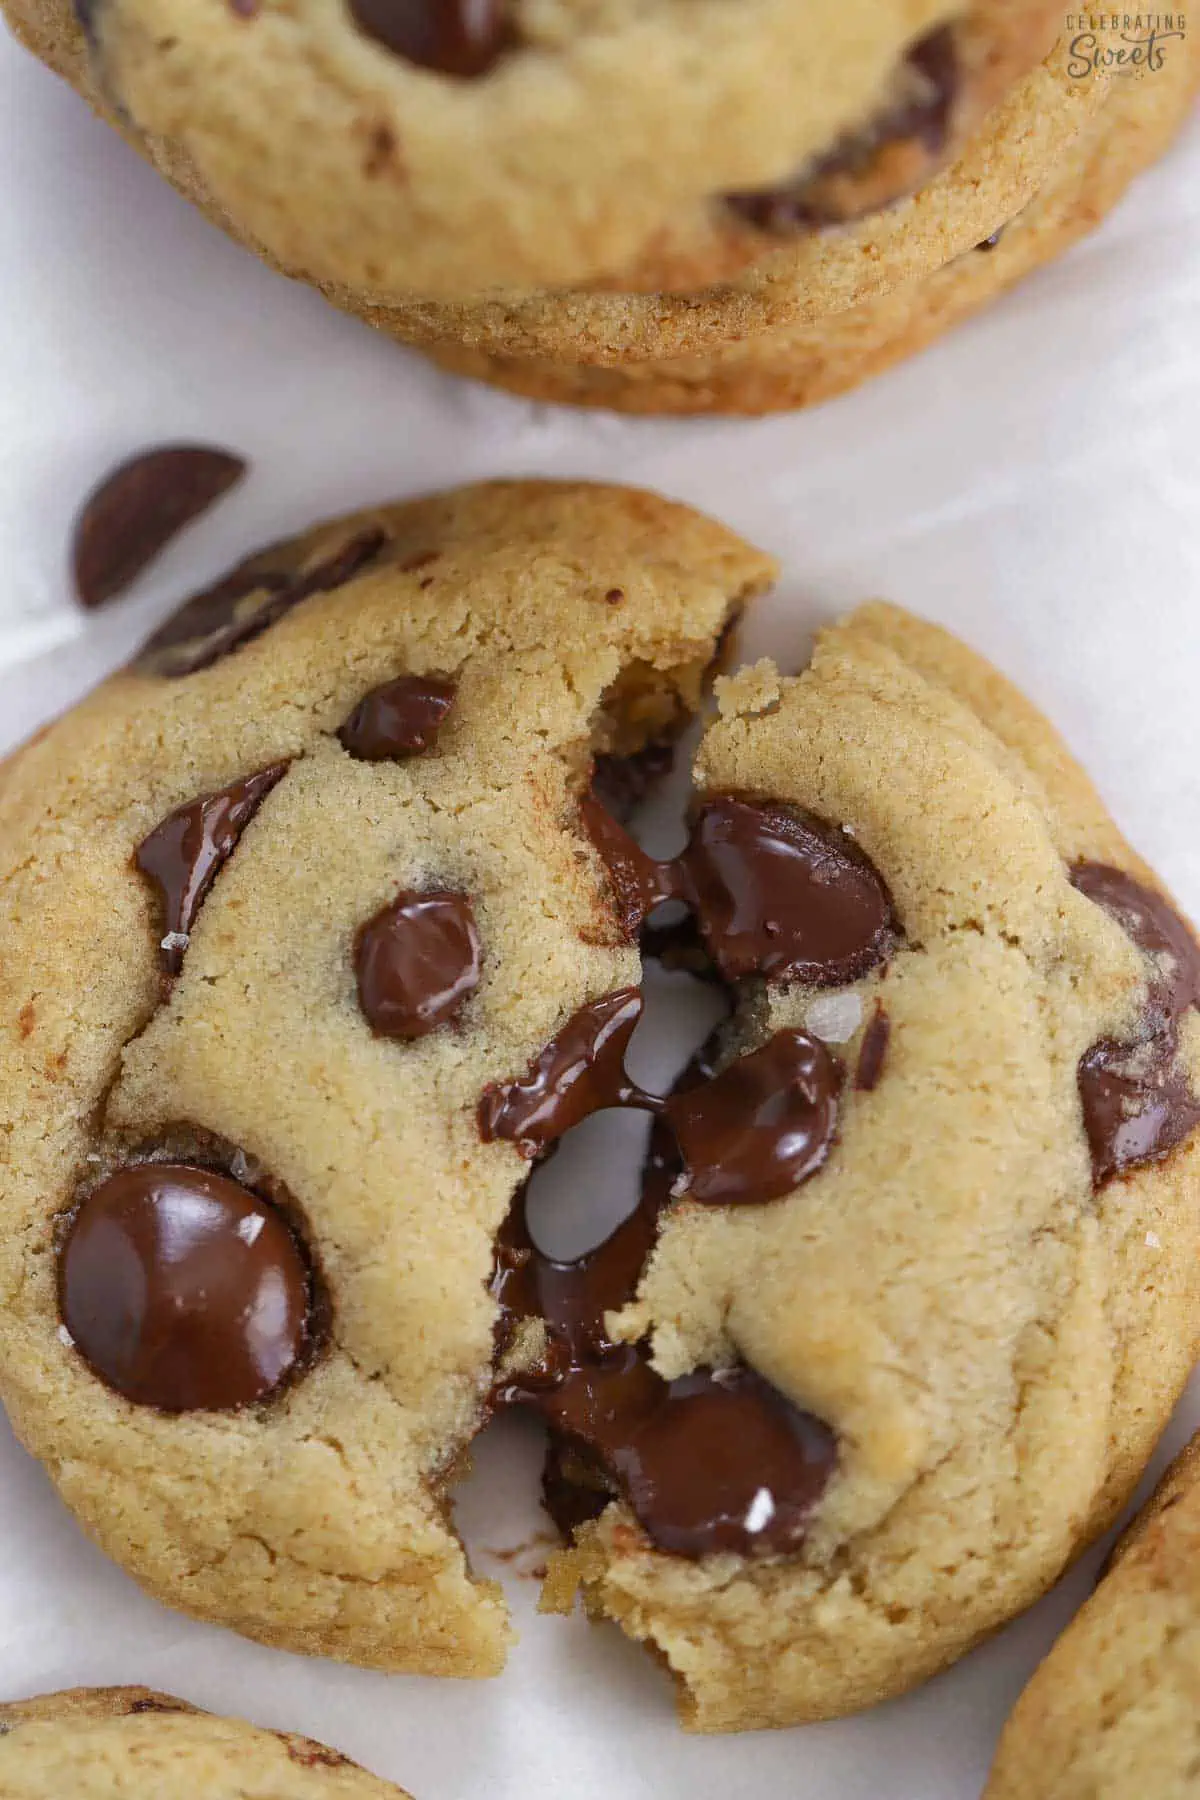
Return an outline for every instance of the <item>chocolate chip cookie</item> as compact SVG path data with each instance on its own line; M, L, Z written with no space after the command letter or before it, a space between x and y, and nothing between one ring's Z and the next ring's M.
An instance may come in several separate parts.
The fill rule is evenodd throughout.
M215 1717L172 1697L139 1687L72 1690L0 1706L0 1791L7 1800L85 1800L162 1800L166 1794L193 1794L209 1800L349 1800L407 1800L399 1788L373 1776L335 1750L296 1734L263 1730L242 1721Z
M1194 1440L1168 1471L1150 1502L1118 1543L1112 1568L1031 1681L1004 1730L985 1800L1128 1800L1194 1800L1198 1776L1196 1699L1200 1678L1200 1582L1197 1553L1200 1536L1200 1440Z
M509 1630L498 1590L473 1578L447 1516L454 1479L480 1426L515 1407L546 1424L545 1503L565 1536L543 1598L615 1619L674 1669L686 1723L717 1731L844 1713L913 1685L1035 1598L1129 1494L1197 1349L1200 1211L1200 952L1041 717L953 640L887 607L869 607L826 633L798 679L761 664L727 680L699 750L686 844L665 862L643 852L614 813L661 768L739 607L770 578L768 561L685 509L618 490L503 484L347 520L255 558L168 621L137 662L17 760L0 831L0 1084L13 1118L0 1197L0 1387L18 1430L93 1536L162 1599L271 1642L393 1669L484 1675L500 1666ZM578 1123L616 1108L650 1117L642 1190L612 1236L573 1262L547 1256L526 1213L531 1174ZM729 1017L666 1092L630 1074L644 954L695 972L727 995Z
M920 350L1094 228L1124 195L1131 181L1164 153L1185 119L1200 83L1200 45L1194 37L1168 45L1162 69L1105 84L1072 82L1061 61L1056 105L1033 114L1053 148L1044 160L1031 157L1026 109L1015 102L996 116L996 138L981 137L962 162L901 209L829 239L722 287L692 297L582 296L565 305L557 296L477 307L403 307L372 317L382 328L434 342L433 356L444 367L538 399L648 413L763 413L818 403ZM997 208L988 202L1005 184L1007 143L1030 178L1007 184L1007 197ZM1001 116L1008 120L1012 135L998 131Z
M5 0L5 11L22 39L82 91L193 200L281 268L331 288L349 304L594 283L652 291L695 287L735 272L799 233L872 211L910 190L957 151L991 106L1041 57L1062 20L1051 0L851 0L814 12L777 0L439 0L351 0L336 8L243 0L197 10L180 0Z

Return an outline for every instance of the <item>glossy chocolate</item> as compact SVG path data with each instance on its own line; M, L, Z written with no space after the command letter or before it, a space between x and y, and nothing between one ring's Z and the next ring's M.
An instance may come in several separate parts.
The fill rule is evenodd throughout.
M700 807L687 848L672 862L654 862L590 794L581 802L582 823L608 869L616 913L631 939L656 905L673 898L689 906L712 962L726 981L757 974L774 981L799 981L818 986L838 986L857 979L891 955L899 933L887 887L867 857L847 834L784 804L721 794Z
M728 195L726 202L737 216L765 234L784 236L846 221L849 216L839 198L841 178L863 175L879 152L911 141L930 157L940 156L948 143L953 110L961 84L958 48L954 28L947 26L934 29L915 44L905 57L905 81L912 95L885 109L861 130L847 132L836 145L795 179L774 188Z
M1179 1023L1186 1010L1200 1004L1200 947L1189 928L1164 897L1112 866L1083 862L1071 868L1072 885L1109 913L1150 961L1147 1007L1140 1031L1127 1042L1103 1039L1083 1054L1078 1071L1079 1091L1097 1188L1125 1170L1165 1156L1200 1126L1200 1104L1179 1051Z
M474 79L486 74L497 64L512 41L506 0L350 0L351 15L361 30L392 53L421 68L460 79Z
M520 1197L498 1244L495 1291L501 1307L500 1350L508 1348L522 1318L544 1319L549 1339L546 1354L535 1368L503 1379L492 1398L495 1405L529 1407L545 1419L551 1433L543 1486L548 1509L564 1533L597 1516L616 1494L623 1496L653 1543L663 1550L694 1558L724 1550L744 1555L787 1552L801 1543L808 1519L836 1464L836 1440L823 1424L800 1411L749 1369L700 1370L668 1383L651 1367L648 1346L613 1343L604 1318L633 1299L679 1167L665 1123L656 1128L639 1208L599 1248L572 1263L554 1262L535 1249L527 1229Z
M823 1165L836 1134L839 1097L844 1077L842 1067L821 1040L802 1029L778 1031L759 1049L732 1061L721 1073L666 1100L665 1115L675 1135L683 1161L683 1197L709 1205L761 1203L787 1195Z
M96 607L125 590L181 530L207 510L246 473L245 459L221 449L195 445L165 445L144 452L119 465L87 497L75 523L72 544L72 567L77 595L84 607Z
M370 527L357 534L338 550L308 570L271 568L269 553L250 559L217 583L186 601L145 644L134 665L144 673L177 678L205 669L263 633L303 601L320 592L331 591L345 584L375 560L387 539L382 528Z
M133 855L137 868L153 882L160 899L162 933L161 956L164 973L173 977L180 972L188 938L203 901L261 803L286 772L289 763L281 760L219 791L198 797L171 812L141 843Z
M188 1164L137 1164L113 1174L81 1202L60 1250L58 1270L61 1318L77 1350L101 1380L131 1402L168 1411L233 1410L266 1398L294 1371L310 1347L311 1277L305 1257L279 1211L231 1179Z
M420 754L432 746L456 695L455 684L427 676L403 675L368 692L356 705L336 735L350 755L363 761L383 761Z
M626 1104L643 1104L654 1110L658 1103L635 1088L625 1075L624 1056L643 1007L639 989L620 989L578 1009L538 1056L525 1077L487 1086L478 1107L478 1125L483 1141L505 1140L514 1142L523 1155L531 1158L595 1111Z
M376 1035L403 1040L417 1039L453 1019L478 985L482 956L470 898L461 893L406 891L375 915L358 933L354 949L354 966L361 1009Z
M854 1084L858 1091L872 1092L878 1084L886 1058L891 1034L890 1020L882 1005L877 1002L871 1018L862 1036L856 1066Z

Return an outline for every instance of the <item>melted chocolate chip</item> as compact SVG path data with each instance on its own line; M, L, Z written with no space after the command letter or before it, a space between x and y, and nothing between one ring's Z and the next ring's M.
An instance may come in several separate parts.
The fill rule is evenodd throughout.
M907 97L883 111L865 129L846 133L832 149L796 178L775 188L728 195L725 202L739 218L768 235L785 236L841 222L856 215L845 207L844 180L864 175L882 150L910 143L928 158L940 157L947 145L954 106L960 86L959 57L954 29L946 26L927 34L907 53L903 70ZM866 203L871 211L877 202L873 196Z
M642 1010L642 998L638 989L620 989L580 1008L539 1054L525 1078L488 1085L477 1108L479 1129L484 1141L505 1140L514 1142L523 1155L531 1158L595 1111L623 1104L648 1101L652 1110L657 1103L634 1088L625 1075L624 1056Z
M76 591L83 606L96 607L124 591L180 531L209 508L245 474L245 460L226 451L205 446L171 445L148 450L116 467L88 496L75 523L72 546L72 563Z
M861 1040L855 1075L855 1088L859 1091L871 1092L877 1086L887 1054L891 1031L890 1019L881 1004L877 1004Z
M380 761L405 757L424 752L433 744L456 695L453 683L426 676L404 675L371 690L354 708L337 734L348 754L362 761Z
M464 80L484 76L497 64L513 40L506 0L350 0L350 9L355 22L364 33L407 62L435 72Z
M668 1383L651 1366L648 1345L615 1344L606 1333L605 1317L633 1299L679 1164L664 1123L656 1128L639 1208L599 1248L569 1264L546 1258L531 1242L520 1197L498 1244L495 1291L501 1307L501 1348L510 1344L521 1319L544 1319L548 1336L547 1354L534 1369L507 1378L495 1389L493 1405L530 1407L547 1422L550 1438L543 1488L549 1512L565 1534L600 1514L615 1494L623 1495L653 1543L672 1553L694 1558L722 1550L748 1555L794 1550L836 1463L836 1443L829 1430L748 1369L700 1370ZM695 1066L684 1080L701 1078Z
M233 1410L266 1398L296 1369L310 1347L311 1276L304 1256L279 1212L231 1179L188 1164L133 1165L111 1176L82 1201L62 1245L58 1265L60 1316L78 1351L100 1379L129 1401L170 1411Z
M1192 1091L1188 1071L1179 1053L1179 1021L1189 1008L1200 1004L1200 947L1185 923L1163 897L1124 872L1106 865L1080 862L1071 869L1072 885L1111 915L1151 963L1146 1013L1139 1033L1127 1043L1104 1038L1082 1056L1077 1074L1096 1187L1123 1171L1162 1157L1186 1139L1200 1123L1200 1099Z
M761 1048L733 1061L719 1074L666 1100L665 1112L683 1156L685 1197L708 1205L762 1203L790 1193L823 1165L835 1137L843 1069L820 1039L799 1029L776 1032Z
M145 644L134 665L144 673L178 678L205 669L262 634L300 603L318 593L333 590L347 583L376 558L387 540L382 528L372 527L362 531L327 558L308 570L272 569L268 557L254 557L210 588L186 601Z
M408 1041L424 1036L454 1017L479 983L481 952L471 901L463 894L442 891L408 892L403 892L362 927L355 941L354 962L360 1006L373 1031L380 1036Z
M171 977L179 974L188 938L203 901L261 803L286 772L289 763L282 760L222 790L199 797L170 813L138 846L134 858L137 868L153 882L160 896L163 932L161 953L164 972Z
M607 870L614 905L622 930L632 940L650 912L662 902L675 897L677 885L673 865L659 863L647 855L593 792L589 792L580 800L580 815L583 826Z
M892 953L896 932L891 900L883 881L851 837L797 811L775 804L722 796L704 806L682 860L685 894L697 915L707 948L726 980L759 973L771 980L797 980L813 985L841 985L857 979Z
M792 807L724 794L701 807L687 849L672 862L659 863L648 857L590 794L580 803L583 824L609 872L617 915L631 938L654 907L668 899L682 900L695 915L707 952L726 981L759 973L770 980L833 986L856 980L890 955L899 932L887 888L872 864L849 836Z

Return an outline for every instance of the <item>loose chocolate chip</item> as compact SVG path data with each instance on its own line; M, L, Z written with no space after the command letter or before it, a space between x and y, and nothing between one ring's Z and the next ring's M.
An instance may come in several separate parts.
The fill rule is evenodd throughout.
M470 899L460 893L405 891L361 928L355 941L354 962L360 1006L374 1033L384 1037L413 1041L452 1019L479 985L481 950Z
M485 1143L498 1139L513 1141L524 1156L532 1157L592 1113L610 1107L648 1100L627 1081L623 1058L642 1010L642 998L638 989L620 989L579 1009L541 1052L525 1078L490 1085L483 1091L478 1110L479 1131Z
M759 974L773 981L798 980L813 985L840 985L857 979L890 955L899 931L886 885L866 856L847 835L792 807L729 795L717 796L701 809L686 850L672 862L656 862L646 855L592 794L581 802L581 821L608 870L619 919L632 938L654 907L669 899L681 900L693 912L710 959L726 981Z
M878 1002L861 1040L855 1075L855 1088L860 1091L873 1091L877 1085L881 1075L889 1044L891 1031L890 1019L882 1006Z
M786 236L847 220L855 214L847 210L841 190L844 179L864 175L881 151L910 142L931 159L940 156L947 146L954 105L960 86L959 56L954 28L946 26L928 33L907 53L901 73L905 96L882 112L862 130L847 132L833 149L810 165L800 176L777 187L728 195L725 202L736 215L764 234ZM876 200L870 199L867 210L873 210Z
M334 553L307 571L271 568L269 556L253 557L212 587L188 599L146 643L134 664L141 672L166 677L181 677L205 669L266 631L300 603L318 593L333 590L347 583L377 557L387 539L383 529L371 526L358 534Z
M247 465L241 457L220 449L189 445L170 445L149 450L121 464L91 492L78 515L73 532L72 561L76 591L83 606L96 607L124 591L180 531L210 507L244 475Z
M1191 1089L1189 1073L1179 1054L1179 1021L1189 1008L1200 1005L1200 946L1185 923L1162 896L1112 866L1083 862L1070 869L1072 885L1112 916L1151 963L1146 1014L1140 1031L1129 1043L1103 1039L1084 1053L1078 1068L1078 1085L1097 1189L1116 1174L1163 1156L1187 1138L1200 1123L1200 1100Z
M351 15L361 30L390 51L416 66L461 79L479 78L494 68L513 41L507 0L350 0Z
M382 761L422 753L432 745L455 697L455 684L426 676L404 675L371 690L354 708L337 734L348 753L359 760Z
M290 765L282 760L222 790L198 797L173 811L141 843L135 852L135 866L153 882L160 896L162 931L161 953L164 972L172 977L180 973L187 941L198 913L218 874L267 794L280 780Z
M298 1367L310 1344L311 1274L299 1246L278 1211L229 1178L188 1164L132 1165L111 1176L82 1201L61 1248L58 1271L61 1318L76 1348L98 1377L127 1400L167 1411L232 1410L266 1398Z
M761 1048L732 1062L718 1076L667 1099L665 1114L675 1134L684 1163L685 1197L708 1205L762 1203L790 1193L824 1163L835 1136L843 1069L822 1041L804 1030L779 1031Z
M790 807L725 795L704 805L681 863L682 895L696 912L707 949L725 980L760 974L773 981L793 980L821 986L853 982L890 955L898 932L889 895L879 874L850 837Z

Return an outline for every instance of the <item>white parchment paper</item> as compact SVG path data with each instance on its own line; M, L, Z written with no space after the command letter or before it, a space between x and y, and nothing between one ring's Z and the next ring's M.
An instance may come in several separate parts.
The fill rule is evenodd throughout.
M783 582L746 628L744 650L799 665L815 623L865 596L884 595L950 626L1012 674L1068 735L1134 841L1200 917L1200 125L1098 235L981 320L866 390L807 415L751 423L626 421L527 404L444 378L261 267L212 230L0 31L0 751L17 742L113 668L172 603L251 547L340 509L502 472L613 478L654 487L715 512L784 559ZM83 1539L42 1475L0 1426L0 1698L81 1682L159 1684L201 1704L322 1736L427 1800L776 1800L976 1800L998 1728L1022 1683L1088 1588L1096 1553L1032 1614L914 1697L857 1719L784 1733L711 1741L685 1738L674 1725L665 1678L613 1631L534 1616L536 1550L496 1558L536 1533L534 1434L489 1435L459 1513L480 1567L507 1580L523 1641L501 1681L469 1685L389 1678L267 1651L159 1608ZM65 571L67 527L83 491L123 455L169 437L227 444L252 457L252 478L183 540L128 599L85 621L71 607ZM1163 1456L1200 1417L1200 1389L1169 1433Z

